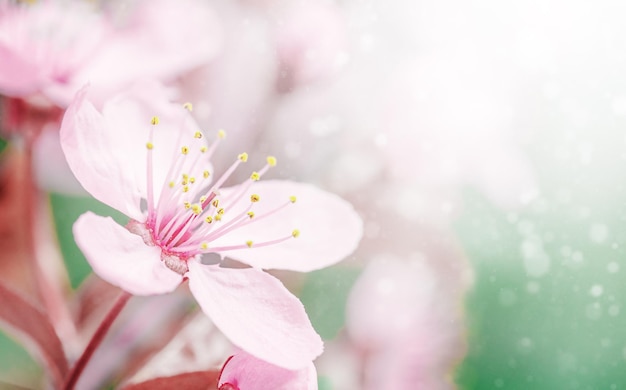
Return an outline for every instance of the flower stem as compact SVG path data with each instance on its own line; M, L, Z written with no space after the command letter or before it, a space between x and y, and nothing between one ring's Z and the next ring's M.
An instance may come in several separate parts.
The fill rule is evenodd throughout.
M132 295L124 291L122 291L113 306L107 314L94 334L82 354L76 362L65 381L64 390L72 390L76 384L82 372L91 358L93 354L104 338L109 329Z

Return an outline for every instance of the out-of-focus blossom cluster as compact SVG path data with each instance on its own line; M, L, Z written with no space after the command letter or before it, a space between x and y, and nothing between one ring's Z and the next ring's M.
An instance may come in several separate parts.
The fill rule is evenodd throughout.
M506 76L482 66L471 40L450 40L447 31L421 16L442 10L408 1L253 0L102 2L72 1L0 2L0 128L7 139L24 141L32 150L35 176L43 190L92 195L129 216L140 227L124 229L110 220L97 228L93 214L81 218L76 239L96 272L109 282L138 295L172 291L186 278L200 305L236 346L247 350L234 349L213 326L198 326L206 317L184 321L161 352L144 353L145 366L127 371L125 379L134 382L216 366L237 350L221 369L220 388L259 389L277 379L275 388L308 389L316 388L316 367L289 366L290 351L275 359L263 340L252 340L227 306L214 308L210 300L224 291L198 286L201 279L219 286L222 276L210 276L209 265L191 261L178 276L163 266L147 280L118 274L123 255L109 261L106 252L132 247L157 258L135 266L144 271L158 263L160 242L145 238L153 216L165 231L188 223L172 202L162 207L153 205L146 184L146 161L112 145L110 138L124 138L122 124L135 121L138 110L150 121L145 106L134 111L119 107L122 92L159 81L158 93L145 86L137 107L158 96L194 104L191 114L205 135L223 128L232 142L223 142L206 171L229 166L236 155L247 150L252 164L264 166L257 156L275 155L280 164L266 177L309 181L350 201L364 220L364 240L343 265L361 272L348 297L344 325L334 339L326 340L326 352L316 361L317 373L337 389L454 389L453 370L465 353L463 299L472 283L472 273L449 225L462 207L461 194L468 187L480 190L499 207L518 208L536 197L533 175L511 126L511 102L506 100ZM240 247L215 251L256 267L246 272L273 284L275 278L257 269L278 268L307 271L322 267L283 263L280 256L255 263L239 257ZM164 188L168 158L154 159L156 192ZM115 370L114 346L105 344L99 361L103 370ZM303 328L310 326L284 295L274 308L277 313L295 310ZM108 159L125 161L133 167L114 167L112 177L99 163ZM297 293L305 276L283 274L285 284ZM250 172L238 170L227 174L228 183L246 183ZM211 244L191 239L195 256L207 253ZM100 240L107 236L120 236L120 246L113 248ZM352 242L358 233L325 237L327 243L340 238ZM251 313L273 294L268 293L245 309ZM179 149L180 138L156 138ZM305 259L328 253L308 247ZM133 147L153 140L128 136ZM215 344L206 351L220 356L204 356L200 343ZM213 196L230 195L220 183ZM71 115L65 119L60 140L61 119L69 105ZM318 210L342 216L343 208ZM93 167L83 162L90 156L99 156ZM161 248L168 256L176 251L176 245ZM311 215L325 203L307 205ZM174 167L198 168L173 160ZM317 345L305 358L314 358L319 353ZM212 206L203 199L199 214ZM134 170L129 180L123 179L124 170ZM90 125L103 133L93 137ZM326 265L341 260L332 255ZM182 230L172 229L175 240ZM275 332L287 335L286 327ZM346 256L353 248L339 251Z

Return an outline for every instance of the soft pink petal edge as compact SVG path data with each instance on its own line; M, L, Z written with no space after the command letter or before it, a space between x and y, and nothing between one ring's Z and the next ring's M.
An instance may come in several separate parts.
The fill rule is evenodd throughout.
M306 272L327 267L344 259L356 249L363 235L363 222L351 204L335 194L320 189L310 184L276 180L267 180L256 183L250 191L259 194L261 198L259 205L264 207L263 202L284 203L292 195L297 197L296 203L265 219L229 233L224 239L224 243L233 244L243 243L249 240L257 243L259 237L276 238L290 234L295 229L300 231L299 237L271 246L223 252L224 256L238 260L255 267L266 269L281 269Z
M240 351L229 359L225 364L220 375L218 386L228 383L236 385L242 389L251 390L265 390L269 388L276 390L317 390L317 373L315 367L312 362L305 368L298 370L290 370L270 364L249 354L244 351Z
M75 223L73 229L76 242L96 274L106 281L134 295L151 295L167 293L175 290L182 281L182 276L168 269L160 260L161 251L158 247L146 245L140 236L133 234L109 217L103 217L87 212L79 217Z
M114 154L114 145L109 145L110 134L106 134L110 131L104 118L91 103L84 99L88 88L83 88L76 96L74 100L65 113L60 130L60 138L61 146L68 164L73 173L84 189L97 199L134 219L140 220L144 217L139 207L141 196L127 172L128 168L122 167Z
M230 340L234 344L260 359L287 369L301 369L322 353L323 345L320 337L313 328L301 302L294 296L275 277L256 269L230 269L204 265L195 261L189 261L189 288L203 311Z

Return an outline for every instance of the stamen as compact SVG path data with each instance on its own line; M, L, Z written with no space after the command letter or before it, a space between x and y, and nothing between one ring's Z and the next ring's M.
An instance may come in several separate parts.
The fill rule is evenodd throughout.
M156 206L156 220L153 226L155 237L165 237L162 228L170 229L171 225L172 219L168 210L172 210L173 202L179 203L181 194L172 179L176 176L176 172L181 172L187 160L185 159L186 155L178 152L174 147L172 151L171 161L173 162L170 166L162 185L158 203ZM180 128L185 128L185 122L191 120L191 115L187 113L181 117ZM180 131L177 140L173 145L181 145L186 132ZM201 159L197 158L193 160L192 169ZM163 224L163 218L168 218L167 223ZM159 123L158 117L153 117L157 120L153 122ZM194 172L191 168L188 172Z
M288 205L295 202L295 197L290 197L288 202L260 215L250 209L260 200L260 194L247 192L251 185L262 178L269 168L276 166L278 160L273 156L267 156L265 165L258 171L253 171L248 179L236 190L226 197L219 195L221 186L227 181L241 163L247 162L249 157L247 153L241 153L226 171L225 170L207 192L202 191L209 185L201 185L202 179L208 179L211 175L210 170L203 167L226 134L223 130L218 130L217 139L208 147L202 144L198 150L194 144L184 145L182 134L173 149L174 155L168 172L162 185L162 192L155 212L152 183L153 152L153 133L151 129L149 141L145 144L148 151L148 206L150 218L156 218L156 224L152 220L149 226L154 243L162 247L164 252L177 256L184 261L190 256L200 253L217 252L272 245L282 242L288 239L299 237L300 231L294 228L288 236L262 242L247 241L236 245L211 248L210 243L234 230L274 214ZM251 200L246 208L231 218L231 205L236 205L237 201L248 194ZM204 134L198 130L193 133L193 137L199 140L204 138ZM190 112L193 108L191 103L186 103L182 106ZM155 116L151 121L152 126L159 124L159 118ZM224 222L217 224L224 218L227 207L230 213ZM199 185L195 186L197 180Z
M256 171L251 174L250 179L245 182L241 185L239 189L229 196L226 200L233 203L233 204L238 202L244 194L251 186L254 182L259 180L270 168L276 166L277 162L276 158L272 156L268 156L266 159L267 163L260 171L256 172Z
M202 253L221 252L225 252L233 250L237 250L249 248L258 248L278 244L288 240L294 238L292 234L288 234L290 235L284 237L273 240L258 243L251 241L247 241L245 244L228 246L210 248Z
M200 205L198 204L193 204L191 207L191 209L195 215L200 215L202 212L203 211Z
M150 126L149 133L149 139L146 145L147 150L148 150L146 158L147 158L147 163L146 167L147 171L146 183L147 199L148 214L151 219L154 214L154 203L153 162L153 155L152 151L154 147L153 140L153 132L154 126L159 125L159 118L154 115L151 119L152 128Z
M226 136L226 132L223 130L219 130L217 136L217 140L216 140L212 143L208 149L207 148L203 146L200 150L202 153L206 153L207 154L207 158L210 158L216 149L220 141L224 139Z
M188 102L187 102L183 104L183 108L184 108L190 112L194 111L193 110L193 106L192 103Z
M247 153L241 153L232 165L227 169L213 186L209 192L216 193L219 189L235 170L241 162L246 162L248 157Z

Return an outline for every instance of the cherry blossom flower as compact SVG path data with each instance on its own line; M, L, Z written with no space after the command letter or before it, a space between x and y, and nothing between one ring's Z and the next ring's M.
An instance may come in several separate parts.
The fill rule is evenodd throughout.
M280 390L315 390L318 388L317 383L317 375L315 367L312 363L305 367L299 370L290 370L272 365L242 351L230 357L223 366L218 383L218 390L263 390L267 389Z
M148 77L169 80L208 61L219 47L219 28L211 9L194 0L174 3L162 0L138 2L125 16L115 12L100 12L91 5L84 2L46 1L29 4L18 4L4 0L0 0L0 95L25 98L41 95L58 106L65 107L71 102L75 93L87 82L91 83L90 95L103 99L130 84L136 79ZM194 42L204 45L180 45L181 41Z
M346 328L354 345L366 354L363 358L364 373L362 389L392 388L401 390L419 388L441 390L454 388L451 376L454 367L465 352L464 330L461 309L461 299L472 280L465 262L448 249L443 251L430 248L430 253L404 258L387 255L376 257L368 265L355 284L348 299L346 315Z
M269 156L265 165L236 187L222 187L231 174L249 158L244 152L214 181L210 158L225 135L221 130L215 142L209 143L185 108L167 102L164 91L156 85L144 85L107 102L100 113L85 97L85 90L79 93L64 117L61 132L61 143L70 167L83 187L96 198L128 216L130 220L124 228L113 220L87 212L74 225L74 238L97 275L136 296L172 292L183 280L188 279L190 289L202 309L234 344L260 359L288 369L300 369L322 352L322 342L312 327L302 305L277 279L261 270L269 268L308 271L324 267L343 259L354 250L361 236L362 222L348 203L311 185L279 180L259 180L277 161ZM202 262L202 256L211 253L241 261L252 268L232 269Z

